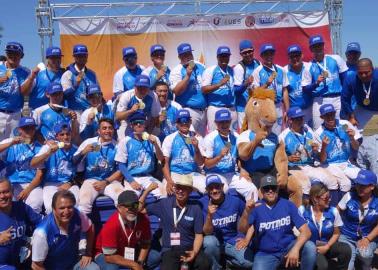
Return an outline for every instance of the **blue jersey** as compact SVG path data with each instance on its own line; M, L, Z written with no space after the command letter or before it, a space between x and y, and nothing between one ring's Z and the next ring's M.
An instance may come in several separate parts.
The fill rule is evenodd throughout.
M80 135L83 140L94 137L98 135L99 121L100 119L104 118L108 118L114 120L114 112L111 106L107 104L103 104L101 113L98 109L94 119L93 120L89 125L87 122L88 116L92 111L93 107L86 109L83 113L80 118Z
M290 167L298 165L306 165L313 164L313 160L315 153L313 153L312 145L315 141L315 135L313 131L306 124L302 133L295 132L289 128L287 128L279 135L279 139L285 143L285 151L288 157L289 156L296 154L300 155L301 158L300 161L294 162L289 161L288 165Z
M152 66L148 66L142 73L143 75L147 75L150 79L150 87L151 89L155 89L155 84L158 82L165 82L169 87L170 83L169 78L171 71L168 66L165 73L158 81L157 79L157 75L159 71L156 67Z
M7 69L5 62L0 62L0 77L8 76L8 80L0 84L0 109L10 111L16 112L22 109L23 105L23 97L20 90L21 86L29 76L30 72L27 68L20 66L14 69Z
M267 206L264 200L260 201L262 205L255 208L251 213L249 217L249 224L254 226L255 231L256 245L257 251L270 254L273 253L281 253L286 251L288 247L296 238L292 230L293 227L300 228L307 222L299 215L298 208L293 203L283 198L279 198L276 204L271 207Z
M85 67L84 75L78 87L76 88L73 86L76 85L76 79L79 74L74 64L71 64L66 72L70 72L72 75L70 79L72 87L71 89L65 89L64 94L65 92L65 98L67 102L68 108L75 110L80 110L82 111L88 108L90 105L86 97L86 92L87 88L91 85L97 84L97 78L95 72Z
M257 171L266 170L270 170L274 165L274 159L275 153L279 143L277 134L271 133L261 142L264 147L258 146L248 161L241 161L243 168L247 170L250 173ZM237 145L245 142L247 143L255 139L256 134L253 131L249 130L242 132L237 141Z
M365 237L373 230L376 225L378 221L378 198L374 195L366 208L364 208L364 213L361 213L360 208L360 204L358 196L354 191L349 193L345 194L341 201L339 202L338 207L342 210L341 215L344 224L341 228L341 233L349 237L355 241L357 241ZM362 220L360 223L360 219Z
M22 143L13 145L7 149L5 159L8 165L6 174L9 179L12 183L29 183L33 180L36 175L36 170L30 166L31 159L39 152L41 146L37 141L32 144L26 144Z
M67 235L63 234L56 223L53 213L46 216L38 226L34 233L33 238L43 239L43 243L47 243L48 251L44 261L44 265L45 269L58 270L64 270L73 269L73 267L79 260L78 247L82 231L82 220L79 211L75 208L74 213L69 225ZM35 258L33 253L33 259Z
M211 159L215 157L220 155L222 149L229 146L230 150L216 165L210 168L204 167L206 174L212 173L216 173L220 174L227 173L235 173L237 164L237 150L236 143L238 134L230 132L229 136L226 138L220 135L218 129L208 134L204 139L204 157Z
M307 222L309 228L311 232L311 241L315 243L317 241L328 242L332 236L334 232L334 227L342 227L343 224L340 215L335 207L330 207L324 210L323 215L319 224L315 219L312 208L311 206L307 207L301 206L299 210L303 217Z
M234 246L238 238L243 238L243 235L239 233L237 228L239 220L243 212L245 207L245 203L238 197L225 194L225 198L223 202L219 205L218 205L217 209L212 218L212 222L214 230L213 231L214 234L221 243L228 243ZM199 200L202 205L202 209L205 220L206 218L208 209L209 201L210 200L208 196L205 196Z
M361 138L361 136L357 129L353 126L348 121L344 120L336 120L336 128L333 130L326 129L323 124L317 129L316 133L319 138L319 142L321 142L325 136L330 139L330 143L326 147L327 158L326 161L328 163L336 163L347 162L350 156L351 152L351 141L345 129L346 125L350 129L354 129L355 133L354 138L357 140Z
M249 92L247 91L247 87L243 86L243 85L247 79L251 76L252 76L253 72L260 64L260 62L255 59L254 59L252 63L248 65L245 65L240 62L234 68L234 87L235 99L236 111L239 112L243 112L245 111L245 107L249 98Z
M202 83L202 76L204 72L205 68L202 64L196 63L195 67L190 77L189 82L186 88L182 94L175 96L175 101L184 107L189 107L195 109L205 109L207 106L206 100L203 94L201 89ZM175 88L178 83L186 76L186 68L180 64L173 69L170 75L170 79L172 88Z
M268 88L274 90L276 94L275 101L276 104L282 102L283 98L283 89L287 87L288 86L288 82L286 73L283 69L283 68L277 65L273 65L272 68L270 68L266 66L260 65L254 70L253 75L254 79L253 86L255 87L259 87L265 85L268 81L269 77L271 76L273 72L276 72L276 77Z
M373 71L372 78L371 82L367 83L362 83L357 74L352 72L348 72L343 85L342 98L341 96L342 107L345 112L349 114L354 111L353 101L353 97L355 97L355 101L358 105L367 110L374 111L378 111L378 70L376 67ZM367 95L366 91L369 92L370 87L369 99L371 104L367 105L366 106L363 102Z
M79 148L73 156L77 156L87 145L91 144L100 145L100 151L95 151L89 152L82 160L78 167L78 171L84 171L84 175L85 179L90 179L103 180L108 177L116 171L116 164L115 159L116 147L114 141L109 143L103 144L99 144L99 137L94 137L86 140L81 144Z
M26 238L31 236L31 232L37 225L41 220L42 216L34 212L31 207L20 201L13 201L11 211L8 215L0 211L0 233L12 227L14 228L10 231L11 235L11 240L6 243L0 244L0 264L6 264L15 265L19 260L19 255L21 247L26 244Z
M177 103L173 101L169 101L168 100L166 108L161 108L161 112L159 113L163 113L164 110L166 115L166 120L161 122L160 123L160 132L159 136L158 136L161 142L164 141L165 137L177 131L176 122L176 115L179 109L181 109L181 106Z
M62 148L57 150L56 152L50 155L48 159L44 163L43 168L45 169L44 178L45 183L51 182L64 183L68 182L74 178L76 171L76 167L73 162L73 158L74 154L77 150L77 146L73 146L67 150ZM41 149L39 153L37 153L36 157L41 155L45 153L49 150L49 146L45 145Z
M170 171L175 173L182 174L189 174L198 171L198 167L194 159L195 154L195 150L193 145L186 142L186 138L178 132L176 132L166 137L163 143L162 149L164 156L169 158Z
M138 75L141 75L144 68L143 66L137 65L135 69L132 70L125 67L123 67L119 70L116 73L114 77L113 88L113 94L118 95L129 90L133 89L135 85L135 80Z
M155 168L156 157L155 156L155 148L153 144L148 140L138 140L133 135L125 137L123 140L121 140L118 146L117 151L115 158L115 161L122 163L126 163L128 171L132 176L144 176L150 174Z
M59 83L61 82L61 78L63 74L63 69L59 69L59 71L55 72L46 68L46 69L40 71L37 75L35 81L34 87L33 87L29 97L29 106L31 109L35 109L48 103L49 103L49 99L46 96L45 91L48 85L54 82Z
M311 106L313 101L312 100L312 95L302 91L302 82L303 72L305 68L308 63L303 63L302 70L298 73L293 70L290 65L285 66L284 69L287 74L288 82L289 83L288 88L290 107L295 107L293 106L299 107L303 109L305 109Z
M54 126L60 123L65 123L70 126L71 121L70 120L69 116L68 116L64 114L63 113L61 109L54 109L48 104L44 105L44 106L37 109L34 114L34 117L41 133L45 140L54 140L55 138Z
M344 72L348 69L344 60L340 56L336 55L325 55L323 60L320 62L316 62L315 60L311 60L309 68L304 71L303 76L302 86L307 86L312 84L316 82L319 76L323 74L327 75L326 79L322 82L314 89L312 93L313 97L325 97L335 95L340 95L342 88L341 82L339 74Z
M218 84L227 76L229 77L229 81L217 89L205 95L206 97L207 103L209 106L222 107L235 107L235 96L233 86L234 88L234 75L232 67L227 66L226 70L222 70L218 65L207 68L204 72L203 77L202 87L212 85Z

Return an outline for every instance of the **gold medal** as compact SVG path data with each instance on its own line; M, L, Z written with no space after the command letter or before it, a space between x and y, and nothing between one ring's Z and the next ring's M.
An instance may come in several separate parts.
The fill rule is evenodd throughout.
M230 75L229 74L225 74L224 78L228 81L230 79Z
M329 74L328 75L328 71L324 70L323 69L322 76L325 78L327 78Z
M342 127L344 131L347 131L348 127L349 128L347 124L344 124Z
M100 144L94 143L96 144L93 144L94 147L93 152L99 152L101 148Z
M149 133L145 132L143 132L142 135L142 139L146 141L147 140L149 139Z
M313 139L312 141L311 139L307 141L307 142L310 147L313 143Z
M9 69L8 68L5 74L5 75L9 80L12 76L12 71Z
M226 142L225 147L227 148L231 148L231 142Z
M195 67L195 63L194 60L190 60L188 64L191 69L193 69Z
M190 137L186 137L185 139L185 143L188 144L192 144L192 138Z
M70 114L70 110L68 108L64 108L63 107L62 112L65 116L68 116Z
M166 65L162 65L161 68L165 73L167 70L167 66Z
M363 101L363 104L366 106L370 105L370 99L369 98L365 98Z
M274 80L277 76L277 73L278 72L274 71L272 73L272 77Z
M162 110L161 113L162 116L166 116L167 115L167 111L166 110Z
M65 144L64 142L58 142L58 144L57 144L59 149L64 148Z
M143 110L145 107L145 103L143 101L139 101L139 109Z
M31 144L31 138L24 138L23 141L24 144Z

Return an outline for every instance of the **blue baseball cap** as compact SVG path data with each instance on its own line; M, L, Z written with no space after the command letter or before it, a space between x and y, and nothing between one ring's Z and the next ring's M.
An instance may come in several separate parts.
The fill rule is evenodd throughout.
M373 172L369 170L367 170L361 169L358 174L354 181L355 184L364 185L376 185L377 183L377 175Z
M144 75L138 75L135 80L135 86L138 87L145 87L150 88L150 78L148 76Z
M223 184L219 176L215 174L211 174L206 177L206 187L207 187L212 184Z
M159 44L154 44L156 45L152 45L150 49L150 54L152 54L157 51L159 51L166 52L166 51L163 46Z
M137 53L134 47L126 47L122 49L123 58L124 57L131 55L137 55Z
M141 120L146 121L146 115L143 110L139 110L135 111L132 115L131 113L131 116L127 119L132 123L136 121L140 121Z
M58 47L50 47L46 49L46 58L48 58L52 56L56 56L60 57L63 56L60 48Z
M231 55L231 52L229 47L225 46L219 46L217 50L217 55L223 55L221 54Z
M8 52L16 52L21 54L22 55L24 54L23 49L23 45L18 42L8 42L6 45L5 51Z
M304 116L304 114L301 108L299 107L293 106L295 107L292 107L288 110L287 115L290 119L302 117Z
M320 115L322 116L328 113L336 112L336 111L333 105L331 104L324 104L320 107L319 111L320 109Z
M231 114L229 110L227 109L222 109L218 110L215 114L215 120L216 122L225 121L229 121L233 118L231 118Z
M302 53L302 50L300 46L295 44L291 45L290 45L287 50L288 55L289 54L294 53Z
M86 55L88 54L88 50L86 45L80 44L76 44L73 48L73 53L74 57L76 55Z
M322 36L320 35L314 35L310 37L309 40L309 45L310 47L317 44L324 44L324 40Z
M178 55L180 55L187 52L191 52L193 51L191 45L188 43L181 43L177 48Z
M54 124L53 130L55 134L55 136L61 132L65 129L67 129L70 133L71 129L70 125L66 122L60 122L55 125Z
M180 109L182 110L178 110L176 114L176 122L189 122L191 118L190 113L189 111L185 109Z
M46 91L46 93L51 95L52 94L59 92L63 92L63 89L61 84L57 82L53 82L51 83L47 86L47 87L45 91Z
M242 52L245 50L249 50L254 49L253 43L249 40L242 40L241 42L240 40L239 47L239 51Z
M352 42L348 43L346 50L346 53L351 52L356 52L361 53L361 51L360 44L357 42Z
M100 86L97 84L91 84L93 85L89 85L87 88L87 95L98 94L102 94L102 92Z
M261 45L260 50L260 55L268 51L272 51L275 52L276 50L273 44L269 43L268 43Z
M18 128L21 128L27 126L37 126L35 122L34 118L30 117L22 117L19 121Z

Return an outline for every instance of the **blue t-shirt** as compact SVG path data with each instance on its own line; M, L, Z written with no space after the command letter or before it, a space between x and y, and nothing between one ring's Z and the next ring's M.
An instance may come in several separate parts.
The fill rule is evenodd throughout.
M373 230L376 225L378 221L378 198L374 195L368 205L368 207L364 209L364 213L361 213L360 208L360 203L358 197L356 193L352 191L352 192L346 194L348 199L345 206L340 207L340 203L346 198L344 198L340 201L339 206L342 210L341 216L344 224L341 228L341 233L351 238L352 240L357 241L365 237ZM364 217L361 223L360 222L360 217ZM362 235L358 236L358 231L360 231Z
M158 69L154 66L148 66L142 73L142 74L146 74L150 79L150 88L154 90L155 88L155 84L158 82L165 82L168 86L170 85L169 76L171 71L168 66L165 73L158 81L157 79Z
M44 105L47 106L45 110L40 114L39 119L39 128L41 133L45 140L54 140L55 138L54 126L60 123L64 123L70 126L71 121L69 117L63 114L62 110L56 110L52 108L48 105Z
M153 144L148 140L137 140L132 134L128 139L126 143L127 159L127 168L129 172L132 176L137 176L143 174L150 174L155 168L155 149Z
M176 197L171 196L146 205L146 208L149 215L154 215L160 218L161 226L163 231L162 236L162 241L163 251L171 248L170 233L176 232L180 232L180 248L187 250L191 250L194 242L195 234L202 234L203 230L203 217L200 202L190 200L187 202L185 211L181 219L178 223L177 228L174 227L173 208L176 208L177 219L181 213L182 209L177 206L176 201Z
M23 98L20 88L27 78L31 72L27 68L20 66L14 69L7 69L5 62L0 62L0 77L7 76L7 73L10 73L10 76L8 80L0 84L0 109L9 111L16 112L22 109L23 105Z
M313 101L312 102L312 97L309 93L303 92L301 82L302 84L302 78L303 70L305 69L305 65L303 65L301 71L298 73L294 71L290 65L288 65L284 68L287 72L287 76L289 85L288 86L288 91L289 97L290 107L295 107L293 106L299 107L303 109L305 109L311 106Z
M235 245L237 238L243 238L243 234L237 232L238 222L245 208L245 204L240 198L226 194L225 193L225 198L222 204L218 205L217 209L213 216L212 220L213 228L214 228L213 233L221 243L225 242L230 244ZM205 196L199 200L202 205L202 212L205 220L206 218L208 209L209 201L210 201L209 196Z
M99 120L103 118L107 118L113 120L114 120L114 112L111 107L111 106L107 104L103 104L101 113L99 110L95 116L95 117L91 123L92 124L86 124L84 129L80 131L80 137L84 140L97 136L99 134L97 133L99 126ZM90 110L92 108L90 108L86 110Z
M250 173L263 170L267 170L271 169L274 165L274 159L275 153L279 143L277 134L271 133L261 142L264 147L258 146L248 161L241 161L243 168L247 170ZM253 131L247 130L240 135L238 139L238 145L240 142L244 142L242 137L248 136L248 142L253 141L256 135Z
M32 144L23 144L25 143L16 144L8 148L6 154L6 158L5 159L8 165L6 174L11 183L29 183L33 180L36 175L37 170L31 167L30 163L32 159L40 150L41 146L37 141Z
M175 96L175 101L184 107L189 107L195 109L205 109L207 105L206 100L202 92L201 87L202 75L205 69L203 65L196 64L192 73L190 77L189 82L186 88L182 94ZM182 65L180 71L181 77L181 81L186 75L186 68Z
M14 228L10 231L11 233L11 239L8 243L0 244L0 264L6 264L15 265L19 260L19 253L22 246L26 244L26 237L30 237L32 231L42 219L42 216L34 212L31 207L20 201L12 201L12 207L11 211L9 215L4 213L0 210L0 232L4 231L8 229L12 226Z
M134 88L135 84L135 81L137 76L142 74L143 69L138 65L137 65L135 69L131 70L132 69L127 69L125 73L123 74L122 79L124 89L123 92L125 92ZM118 92L117 94L119 94Z
M66 183L73 179L75 175L76 171L76 167L73 162L73 158L75 151L76 153L77 147L73 145L69 150L62 149L58 149L55 153L51 154L49 158L45 161L44 166L46 170L44 177L44 183L51 182Z
M48 85L54 82L56 83L60 83L61 82L61 78L64 72L63 68L58 70L60 71L54 72L53 71L48 69L44 69L39 72L36 77L34 87L33 87L29 97L29 106L31 109L35 109L48 103L50 101L49 100L46 96L45 91Z
M41 223L38 226L35 233L42 234L46 236L48 247L48 252L45 260L44 265L46 269L63 270L73 269L73 267L79 260L78 247L81 235L82 225L80 216L79 211L75 209L74 213L69 225L68 234L66 235L61 234L60 230L56 223L53 213L51 213L45 217Z
M311 236L310 240L315 243L317 241L328 242L333 235L335 226L335 220L337 215L338 215L337 211L339 211L334 207L330 207L324 210L323 217L321 222L321 226L314 220L311 208L302 206L298 209L302 214L304 219L306 220L309 228L311 232Z
M177 131L176 122L176 116L179 109L174 106L171 105L171 102L167 102L167 107L161 110L165 110L166 116L166 120L162 122L160 122L160 132L159 136L158 136L161 142L163 142L166 136L167 136Z
M255 230L256 247L257 251L270 254L273 253L282 253L286 251L291 242L295 240L296 238L292 230L294 226L299 229L307 222L299 215L298 208L293 203L280 197L274 206L270 207L267 206L264 200L258 201L262 203L262 205L255 208L251 213L249 217L249 224L254 226Z

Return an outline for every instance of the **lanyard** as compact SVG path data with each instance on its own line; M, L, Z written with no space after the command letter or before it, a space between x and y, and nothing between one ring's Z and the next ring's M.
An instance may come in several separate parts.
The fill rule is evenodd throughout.
M228 67L226 67L226 72L224 71L223 70L220 66L219 69L220 71L223 79L224 77L225 79L226 75L230 78L229 79L226 84L228 89L231 90L230 82L231 78L230 74L228 72Z
M325 65L320 64L320 62L316 62L317 64L321 69L321 70L326 71L327 71L326 60L326 56L324 56L324 62L323 60L324 64Z
M323 218L323 213L320 219L320 220L319 224L316 220L312 206L310 207L311 211L312 219L317 229L318 229L319 237L321 240L322 234Z
M367 91L364 83L362 83L363 89L366 95L366 99L369 99L370 93L371 91L372 79L369 84L369 87Z
M178 217L177 218L176 208L173 208L173 216L174 222L174 226L177 230L177 226L180 221L182 218L185 212L186 208L185 206L181 211Z
M129 244L130 246L130 241L133 234L134 234L134 230L137 224L137 220L136 220L133 228L130 235L127 234L124 224L123 220L120 214L118 214L118 219L119 217L120 224L127 239L128 246Z
M273 89L278 90L276 89L277 87L277 78L278 74L276 66L273 63L272 68L269 67L264 65L264 67L265 67L271 71L276 73L276 75L273 81L272 80L272 85Z

